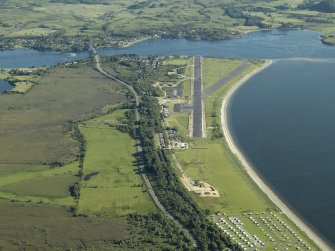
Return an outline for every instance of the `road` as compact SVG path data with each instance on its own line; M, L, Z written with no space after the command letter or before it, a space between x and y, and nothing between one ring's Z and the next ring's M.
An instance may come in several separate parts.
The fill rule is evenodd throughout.
M204 125L203 124L203 108L202 89L202 85L201 62L201 58L200 56L196 56L194 60L194 79L193 100L193 137L202 137L204 136L203 129Z
M197 247L197 244L194 238L187 229L168 212L160 202L158 198L155 193L150 181L144 171L144 169L143 164L141 164L141 175L147 189L151 197L156 205L162 212L165 215L170 219L178 226L183 230L186 235L191 241L194 247ZM132 86L120 80L104 71L101 66L100 61L100 56L93 53L94 56L97 70L102 74L111 79L119 83L124 86L132 93L135 98L136 106L135 111L136 121L139 122L140 120L140 116L138 110L140 99L137 93ZM142 156L142 151L143 151L139 135L139 123L136 123L136 130L137 146L137 150L139 154L139 156ZM140 160L139 163L140 163L144 163Z

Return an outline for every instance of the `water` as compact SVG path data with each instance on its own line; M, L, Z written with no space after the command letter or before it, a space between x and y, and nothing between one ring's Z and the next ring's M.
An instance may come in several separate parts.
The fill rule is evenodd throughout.
M7 91L11 90L13 87L13 86L6 81L4 80L0 80L0 94Z
M241 39L228 40L222 41L191 41L183 39L167 39L165 40L157 39L145 41L126 48L109 48L97 50L99 54L107 55L124 54L136 54L144 56L153 55L196 55L218 57L271 59L276 58L308 57L315 58L335 58L335 49L331 46L323 45L320 41L320 33L308 30L276 30L274 31L269 31L253 32L246 35ZM63 53L46 51L42 52L28 49L17 49L19 50L0 51L0 68L12 68L51 65L68 61L80 59L88 56L89 52L79 52L74 55L71 53Z
M197 55L217 57L250 58L260 58L264 59L301 57L324 58L335 58L335 49L331 46L323 45L320 41L320 33L308 30L288 30L282 31L276 30L274 31L269 31L253 32L246 35L241 39L218 41L190 41L182 39L151 40L140 43L127 48L117 49L101 49L97 52L104 55L127 54L137 54L146 56L151 55Z
M64 53L48 51L40 51L29 49L18 49L12 50L0 51L0 68L16 68L33 67L31 66L37 67L54 65L58 63L63 63L69 61L77 60L81 58L88 57L89 53L88 52L68 53Z
M239 147L257 171L277 192L283 198L329 240L333 243L335 242L335 185L334 181L335 173L335 159L334 155L335 143L335 87L334 76L335 62L328 63L297 61L289 61L283 60L276 63L251 79L237 91L231 100L229 108L229 116L230 128Z
M99 49L98 53L106 55L124 54L155 55L197 55L218 57L280 59L272 66L253 78L237 91L230 105L230 127L241 149L252 163L263 178L300 214L314 227L335 244L335 189L333 180L335 176L335 154L332 154L335 148L335 84L334 80L335 58L335 48L321 43L320 38L320 33L308 30L287 30L285 31L265 31L246 34L242 39L222 41L190 41L182 39L150 40L122 49ZM0 68L11 67L23 67L52 65L89 56L88 52L77 53L75 56L67 53L43 52L22 49L0 52ZM298 57L320 59L319 62L313 62L297 60Z

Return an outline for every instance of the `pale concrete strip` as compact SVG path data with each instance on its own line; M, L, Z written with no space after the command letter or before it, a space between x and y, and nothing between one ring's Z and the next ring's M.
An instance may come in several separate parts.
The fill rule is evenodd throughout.
M194 60L194 82L193 109L193 137L203 137L203 108L202 110L203 105L202 92L201 63L201 58L200 56L196 56Z

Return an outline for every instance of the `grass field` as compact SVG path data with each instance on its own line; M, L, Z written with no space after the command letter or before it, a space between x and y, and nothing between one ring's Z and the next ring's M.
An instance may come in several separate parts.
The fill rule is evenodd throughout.
M64 205L73 205L74 203L73 199L70 194L69 188L80 179L75 176L78 172L78 162L74 162L70 164L62 167L52 169L38 170L33 171L29 169L29 171L23 170L13 173L0 176L0 193L1 197L10 200L41 202Z
M95 119L87 121L79 127L87 142L87 151L84 163L84 179L81 184L82 186L78 212L112 216L119 215L125 215L131 213L138 213L143 214L157 211L155 206L144 186L140 176L135 156L136 150L136 141L130 137L127 133L123 133L109 126L111 124L116 125L122 123L122 118L126 110L119 110L111 114L105 115Z
M243 62L242 60L234 59L205 58L204 58L203 61L203 67L202 72L204 89L206 89L214 84L218 81L223 78L233 70L242 64ZM205 99L205 111L206 123L207 127L211 127L215 120L219 121L219 111L218 107L220 106L224 93L234 84L236 83L246 75L254 70L259 67L263 63L260 61L251 61L251 65L246 69L237 75L229 81L217 91L206 98Z
M197 139L193 139L189 149L181 151L175 151L175 154L187 176L197 180L202 180L214 186L220 194L220 198L203 198L193 193L192 196L199 206L203 209L208 209L213 214L218 211L224 213L229 217L234 216L239 218L244 223L244 227L253 235L255 234L263 240L266 244L265 250L272 250L279 245L281 239L275 235L276 243L272 242L265 234L270 233L271 229L267 231L261 231L261 227L248 220L243 213L264 214L274 213L297 234L297 236L315 250L319 250L294 224L283 215L279 213L276 207L259 189L252 181L236 159L230 152L225 142L221 140ZM289 250L294 250L296 246L292 246Z
M222 142L203 139L194 139L192 146L188 150L176 152L176 156L187 175L195 179L203 180L214 186L218 189L221 196L220 198L198 198L194 196L202 208L206 209L210 209L213 213L220 210L231 213L239 212L258 211L266 211L270 205L263 195L256 187L241 169ZM275 207L270 207L272 211Z
M44 77L26 76L15 76L19 80L33 78L36 82L35 87L24 95L14 94L1 95L0 104L0 149L1 153L0 160L0 197L8 200L21 201L40 202L70 206L74 205L74 201L70 194L69 187L80 180L76 175L79 170L79 164L76 160L79 149L79 143L73 139L68 125L69 121L84 120L101 113L105 109L110 108L116 103L126 99L122 91L111 81L104 78L91 68L83 65L76 68L66 68L62 67L51 69ZM51 168L50 164L54 162L63 163L62 167Z
M171 116L166 119L165 120L170 128L175 128L177 131L179 135L184 137L187 136L188 130L189 118L189 114L187 113L178 113L174 112Z
M243 63L243 60L237 59L212 58L203 58L202 63L202 67L203 77L202 81L203 85L203 89L205 90L212 85L223 78L230 72L236 68Z
M33 170L37 166L55 161L64 162L75 159L78 149L78 143L70 138L69 132L66 131L66 125L68 120L82 120L87 119L99 113L101 109L105 106L125 99L124 95L115 86L111 81L106 79L89 67L81 67L79 68L60 68L52 69L46 76L39 80L37 85L24 95L13 94L9 95L2 95L0 101L0 149L1 153L0 160L0 166L9 171L17 165L19 169L24 165L27 171L30 165ZM49 168L46 164L45 168Z
M11 89L11 92L17 93L21 93L21 94L25 93L30 90L33 86L34 84L31 82L16 82L14 87L15 88Z
M97 250L113 249L114 240L124 240L129 237L127 220L119 219L101 219L94 217L74 217L69 213L65 207L28 203L11 203L6 201L0 200L0 234L1 238L0 243L0 248L4 250L45 250L49 249L62 250L80 250L84 249Z

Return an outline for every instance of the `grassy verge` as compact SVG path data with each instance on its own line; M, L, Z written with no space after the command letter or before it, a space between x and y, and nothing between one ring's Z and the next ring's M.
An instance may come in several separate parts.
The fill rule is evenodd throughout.
M126 215L132 213L144 214L157 211L150 197L146 191L141 179L135 157L136 149L136 141L130 137L127 133L123 133L116 129L115 125L122 123L126 110L119 110L112 113L87 121L79 127L87 142L87 150L83 168L84 173L79 203L79 213L89 213L112 216L115 215Z
M180 136L186 137L187 136L189 120L189 114L187 113L172 113L172 115L166 119L164 120L167 122L167 126L171 128L175 128Z
M205 111L206 123L207 127L215 127L219 125L220 121L219 117L220 115L220 109L222 98L225 92L246 75L254 70L260 66L263 63L259 61L255 61L246 69L237 75L229 81L217 91L205 99ZM216 65L217 70L216 72L220 72L220 69L228 74L232 70L233 70L240 65L241 61L234 60L230 63L229 60L221 61L214 59L209 65L207 62L207 67L212 64ZM212 75L216 73L212 71L207 74L207 72L203 70L203 75L206 82L207 80L207 88L213 84L217 81L223 78L226 75L222 75L219 77L215 77ZM231 69L228 71L223 69Z
M203 58L202 62L203 82L203 89L205 90L227 75L230 72L243 63L243 60L237 59L212 58Z

